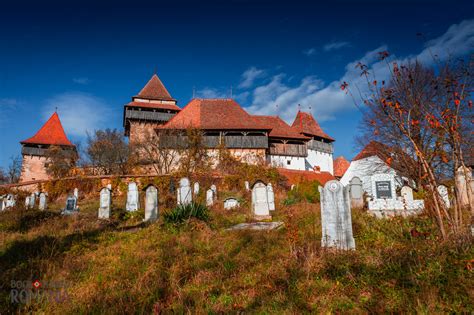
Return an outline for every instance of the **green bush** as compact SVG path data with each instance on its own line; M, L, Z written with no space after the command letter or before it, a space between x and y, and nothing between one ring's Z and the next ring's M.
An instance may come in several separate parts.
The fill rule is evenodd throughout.
M207 207L201 204L195 203L191 203L184 205L180 205L168 212L164 213L163 217L164 217L165 222L169 223L178 224L182 223L189 219L193 218L204 221L208 221L209 217L209 211Z
M290 205L304 201L311 203L318 203L320 200L320 194L318 188L321 184L317 181L303 181L298 184L291 190L287 192L287 198L282 202L286 205Z

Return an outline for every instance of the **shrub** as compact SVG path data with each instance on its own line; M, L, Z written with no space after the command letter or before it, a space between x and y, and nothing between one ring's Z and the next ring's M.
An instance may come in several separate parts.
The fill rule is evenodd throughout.
M176 207L170 211L163 214L164 220L168 223L179 224L184 222L189 219L193 218L204 221L208 221L209 217L209 211L207 207L201 204L195 203L192 203L184 205L180 205Z
M287 196L283 203L286 205L291 205L299 202L306 201L310 203L318 203L320 200L320 194L318 188L321 184L317 181L302 181L293 189L288 191Z

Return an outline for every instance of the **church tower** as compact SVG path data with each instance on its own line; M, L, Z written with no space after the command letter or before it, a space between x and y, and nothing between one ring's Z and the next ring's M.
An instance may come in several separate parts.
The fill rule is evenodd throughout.
M57 112L55 112L34 136L25 140L20 142L22 146L22 170L20 180L22 182L37 180L45 180L50 178L46 171L48 164L47 151L50 146L57 146L65 150L76 150L75 145L70 142L65 133Z
M168 121L181 110L177 105L177 101L173 99L157 75L155 73L137 96L132 97L132 101L124 106L124 114L123 123L125 131L125 135L129 137L130 143L143 141L150 134L154 134L154 129Z

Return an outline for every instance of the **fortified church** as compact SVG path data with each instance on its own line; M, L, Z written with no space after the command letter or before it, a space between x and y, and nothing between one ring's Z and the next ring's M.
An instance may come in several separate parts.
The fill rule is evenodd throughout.
M131 98L131 102L125 104L123 112L123 123L125 134L131 143L146 143L147 135L151 134L170 144L169 148L173 149L173 143L179 146L179 138L190 128L202 130L203 145L210 151L225 148L232 155L242 161L249 163L265 162L276 167L297 171L312 171L333 174L333 138L326 134L311 114L299 110L291 126L277 116L250 115L234 99L207 99L195 98L182 108L177 105L177 100L172 97L158 76L154 74L139 93ZM22 146L23 166L21 181L27 181L47 179L46 169L47 163L46 150L53 144L67 150L75 150L75 146L68 140L60 121L58 114L54 113L44 125L33 137L20 142ZM170 134L174 134L175 141L169 141Z

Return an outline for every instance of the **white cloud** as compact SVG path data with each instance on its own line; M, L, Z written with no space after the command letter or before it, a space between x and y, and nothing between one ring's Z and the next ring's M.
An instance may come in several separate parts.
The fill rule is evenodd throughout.
M90 82L89 78L85 77L77 77L79 78L74 78L72 79L74 83L80 84L82 85L86 85Z
M225 92L219 89L211 88L207 87L200 90L196 91L195 96L197 98L225 98L229 97L230 90L227 92Z
M0 107L3 109L9 109L16 108L16 107L19 103L19 101L17 99L13 98L0 98Z
M251 67L245 71L242 75L242 78L240 83L238 87L241 88L247 88L252 87L256 79L262 78L265 74L265 70L259 69L255 67Z
M105 127L110 119L112 111L104 101L90 94L79 92L69 92L57 95L47 100L43 110L43 117L47 120L56 109L67 134L81 137L85 136L87 131L92 132L97 129L101 129Z
M317 52L315 48L310 48L305 50L304 49L303 54L305 54L307 56L312 56L316 54Z
M345 41L336 41L327 44L323 46L323 50L327 52L330 51L337 50L346 47L350 47L351 45L349 42Z

